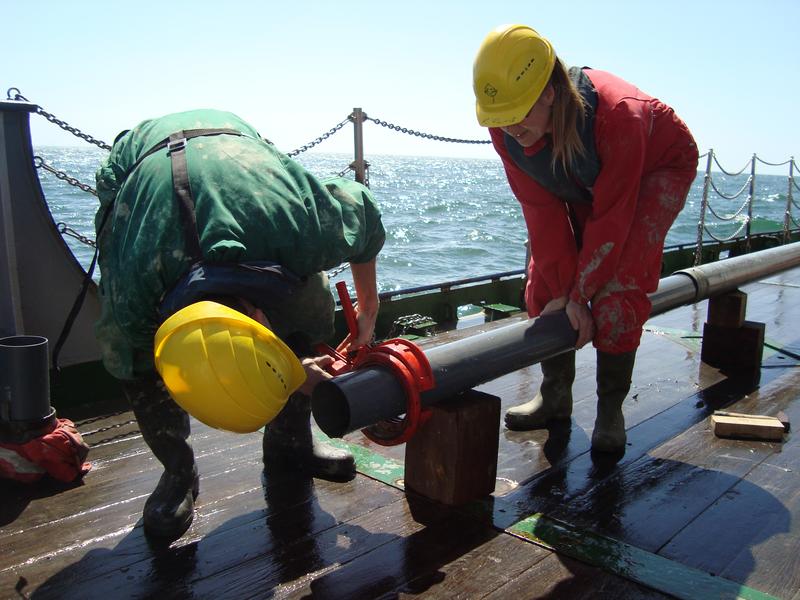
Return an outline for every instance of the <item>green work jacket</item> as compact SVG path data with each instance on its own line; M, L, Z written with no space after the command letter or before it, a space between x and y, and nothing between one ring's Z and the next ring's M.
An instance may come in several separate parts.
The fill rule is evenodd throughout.
M166 291L187 272L194 259L187 252L184 228L173 187L171 161L164 148L136 163L149 149L179 130L215 128L233 129L244 134L197 137L186 142L186 158L202 254L204 262L275 261L301 277L333 268L343 262L366 263L377 255L386 239L379 209L369 188L345 178L319 179L260 137L254 128L231 113L214 110L194 110L145 121L116 139L110 155L95 175L100 206L94 223L99 230L106 208L111 207L107 222L98 233L102 317L95 328L106 368L116 377L129 380L152 370L152 343L159 322L158 307Z

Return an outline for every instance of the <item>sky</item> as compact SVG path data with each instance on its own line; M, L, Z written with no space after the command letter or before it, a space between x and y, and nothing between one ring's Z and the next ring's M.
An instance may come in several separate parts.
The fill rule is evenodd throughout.
M4 24L0 44L0 93L15 86L26 98L86 133L110 143L118 132L148 118L195 108L219 108L237 113L287 153L313 140L342 121L358 106L370 117L418 131L452 138L486 140L488 134L475 120L471 63L484 37L495 26L506 23L528 24L549 39L565 63L611 71L673 107L693 132L702 154L712 147L722 168L737 172L756 154L765 161L778 163L800 154L797 102L800 97L799 2L795 0L740 1L675 0L668 2L623 1L409 0L386 2L299 0L292 2L225 0L108 2L39 0L35 4L0 0ZM435 142L395 132L369 121L364 126L365 156L384 154L494 158L492 146ZM82 145L81 141L34 114L31 121L34 145ZM313 151L353 153L353 127L348 124ZM788 173L788 166L773 168L758 165L759 172Z

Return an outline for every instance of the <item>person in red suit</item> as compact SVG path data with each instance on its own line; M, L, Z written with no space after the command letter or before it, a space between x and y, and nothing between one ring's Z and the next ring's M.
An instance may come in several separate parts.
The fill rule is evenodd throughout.
M603 452L624 452L626 436L622 405L630 387L636 352L651 306L647 294L656 290L660 276L663 245L667 233L682 208L697 173L698 149L690 132L671 107L611 73L586 67L568 69L556 55L550 42L526 25L509 25L496 28L484 40L474 62L473 80L478 122L488 128L494 147L501 158L513 193L520 202L528 232L531 254L525 296L530 317L564 309L577 335L576 349L591 341L597 350L597 416L592 436L592 450ZM575 373L575 350L541 361L543 377L540 389L532 401L510 408L505 417L507 428L518 430L543 428L554 420L570 418L572 409L571 389Z

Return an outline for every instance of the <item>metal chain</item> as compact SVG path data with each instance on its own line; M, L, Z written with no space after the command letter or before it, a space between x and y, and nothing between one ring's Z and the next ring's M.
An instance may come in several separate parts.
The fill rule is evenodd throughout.
M774 163L766 161L762 159L756 155L755 157L757 161L763 164L771 166L781 166L786 165L793 161L790 159L780 163Z
M95 196L98 195L96 190L87 184L81 182L75 178L62 171L56 169L44 162L42 158L38 156L34 156L34 165L37 169L42 168L56 176L57 178L67 182L69 184Z
M435 323L431 317L421 315L416 313L409 315L398 317L393 323L387 338L396 337L399 335L405 335L409 329L416 327ZM426 335L430 335L432 332L425 330Z
M59 179L65 181L69 184L95 196L97 196L96 190L87 184L85 184L63 172L56 169L44 162L42 158L38 156L34 156L34 165L37 169L41 168L55 175ZM71 236L87 246L96 247L95 241L82 235L64 223L59 221L56 226L60 234Z
M57 125L61 128L84 140L105 150L110 151L112 147L106 143L91 136L68 124L51 113L45 111L42 107L36 104L36 112L45 117L48 121ZM17 101L31 102L21 94L19 89L15 88L9 88L7 92L7 99ZM16 93L12 96L12 91Z
M403 328L408 328L428 323L432 321L431 317L416 313L410 315L402 316L396 319L393 323L393 325Z
M365 115L365 120L373 121L375 123L379 125L402 133L437 141L467 144L492 144L491 140L477 140L452 138L425 133L390 123L380 119L370 117Z
M72 237L76 239L82 243L88 246L95 248L97 243L93 240L82 235L62 222L58 222L56 226L59 232L63 235L67 235Z
M724 169L719 162L714 154L714 162L724 174L731 176L736 176L740 175L751 165L752 159L748 161L745 165L739 172L735 173L729 172Z
M732 195L727 195L722 192L717 188L712 179L710 180L710 184L714 191L721 197L730 200L734 199L741 195L748 187L750 183L752 178L748 176L748 178L738 192Z
M721 238L714 235L708 228L709 227L704 227L705 232L713 239L718 242L724 242L729 241L734 238L738 236L746 226L749 220L745 219L742 223L740 227L730 236L725 238Z
M748 206L749 202L749 197L745 201L737 211L731 215L725 216L718 214L713 208L709 202L707 205L707 210L718 219L724 221L730 221L734 219L741 214L744 209Z
M332 279L340 274L350 267L350 263L343 263L343 264L335 268L328 271L327 275L329 279Z
M292 157L299 155L299 154L308 150L319 144L337 132L346 124L351 121L351 115L348 115L348 117L311 142L300 147L288 153L287 156Z

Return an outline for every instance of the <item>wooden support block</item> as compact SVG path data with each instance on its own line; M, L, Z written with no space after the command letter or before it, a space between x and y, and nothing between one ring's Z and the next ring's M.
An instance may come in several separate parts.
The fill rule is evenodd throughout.
M710 299L708 304L707 323L717 326L726 327L741 327L745 322L747 295L738 290L719 296Z
M763 351L765 330L764 323L745 321L741 327L729 327L714 325L710 323L704 324L701 352L701 360L709 365L728 372L741 370L752 371L760 369Z
M785 430L784 425L778 418L759 415L749 415L735 416L715 413L711 416L712 430L717 437L724 437L771 441L782 441Z
M471 390L451 400L431 407L432 415L407 443L405 461L405 486L407 490L449 506L458 506L475 499L486 497L495 491L500 422L500 398L491 395Z

